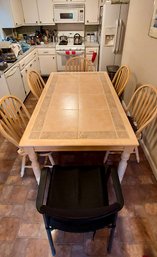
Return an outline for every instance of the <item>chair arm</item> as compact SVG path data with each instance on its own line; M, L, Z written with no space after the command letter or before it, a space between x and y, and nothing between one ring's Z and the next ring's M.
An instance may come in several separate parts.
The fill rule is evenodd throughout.
M122 192L121 186L118 175L117 170L116 168L112 166L111 169L111 175L114 186L115 194L116 194L117 202L118 202L120 206L120 210L124 205L124 200Z
M41 172L41 174L38 190L36 202L36 207L39 212L42 213L42 206L45 205L46 205L48 193L50 181L51 179L51 173L50 168L43 168Z

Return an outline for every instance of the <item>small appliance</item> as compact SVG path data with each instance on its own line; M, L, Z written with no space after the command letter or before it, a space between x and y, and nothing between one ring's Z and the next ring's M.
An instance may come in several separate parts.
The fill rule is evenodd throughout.
M77 32L74 36L74 45L81 45L82 43L82 36L78 33Z

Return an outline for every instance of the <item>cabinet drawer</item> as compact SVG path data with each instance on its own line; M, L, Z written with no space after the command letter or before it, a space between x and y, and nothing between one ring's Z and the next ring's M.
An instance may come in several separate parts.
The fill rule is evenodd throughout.
M44 48L39 48L38 50L38 54L41 55L48 55L55 54L56 53L55 48L46 48L42 49Z
M92 54L94 52L98 53L99 50L96 46L95 48L93 47L91 48L86 48L86 54Z

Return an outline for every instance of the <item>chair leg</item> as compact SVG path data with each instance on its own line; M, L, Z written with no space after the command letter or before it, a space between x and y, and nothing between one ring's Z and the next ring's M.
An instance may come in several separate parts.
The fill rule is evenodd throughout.
M140 162L139 151L138 152L138 147L135 147L135 149L136 159L138 163Z
M110 151L106 151L106 152L103 163L107 163L106 162L110 153Z
M53 166L55 164L53 159L51 153L48 153L48 157L50 162L52 165Z
M107 251L109 253L111 253L112 245L114 237L115 230L116 226L117 215L116 213L115 219L111 227L111 229L108 242Z
M45 226L48 238L51 250L52 255L55 256L56 255L56 251L54 246L53 239L51 233L51 229L49 227L47 217L44 215L43 215Z
M21 170L20 174L22 178L24 175L25 167L26 159L26 155L23 155L22 158Z

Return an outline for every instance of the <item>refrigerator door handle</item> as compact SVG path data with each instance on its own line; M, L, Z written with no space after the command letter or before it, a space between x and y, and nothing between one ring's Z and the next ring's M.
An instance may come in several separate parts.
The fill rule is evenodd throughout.
M118 33L119 27L119 19L117 19L116 22L116 30L115 35L114 44L113 53L116 54L117 44Z
M119 39L117 53L121 53L122 49L123 42L124 36L124 26L123 21L124 20L120 19L120 26L119 33L120 31L119 35Z

